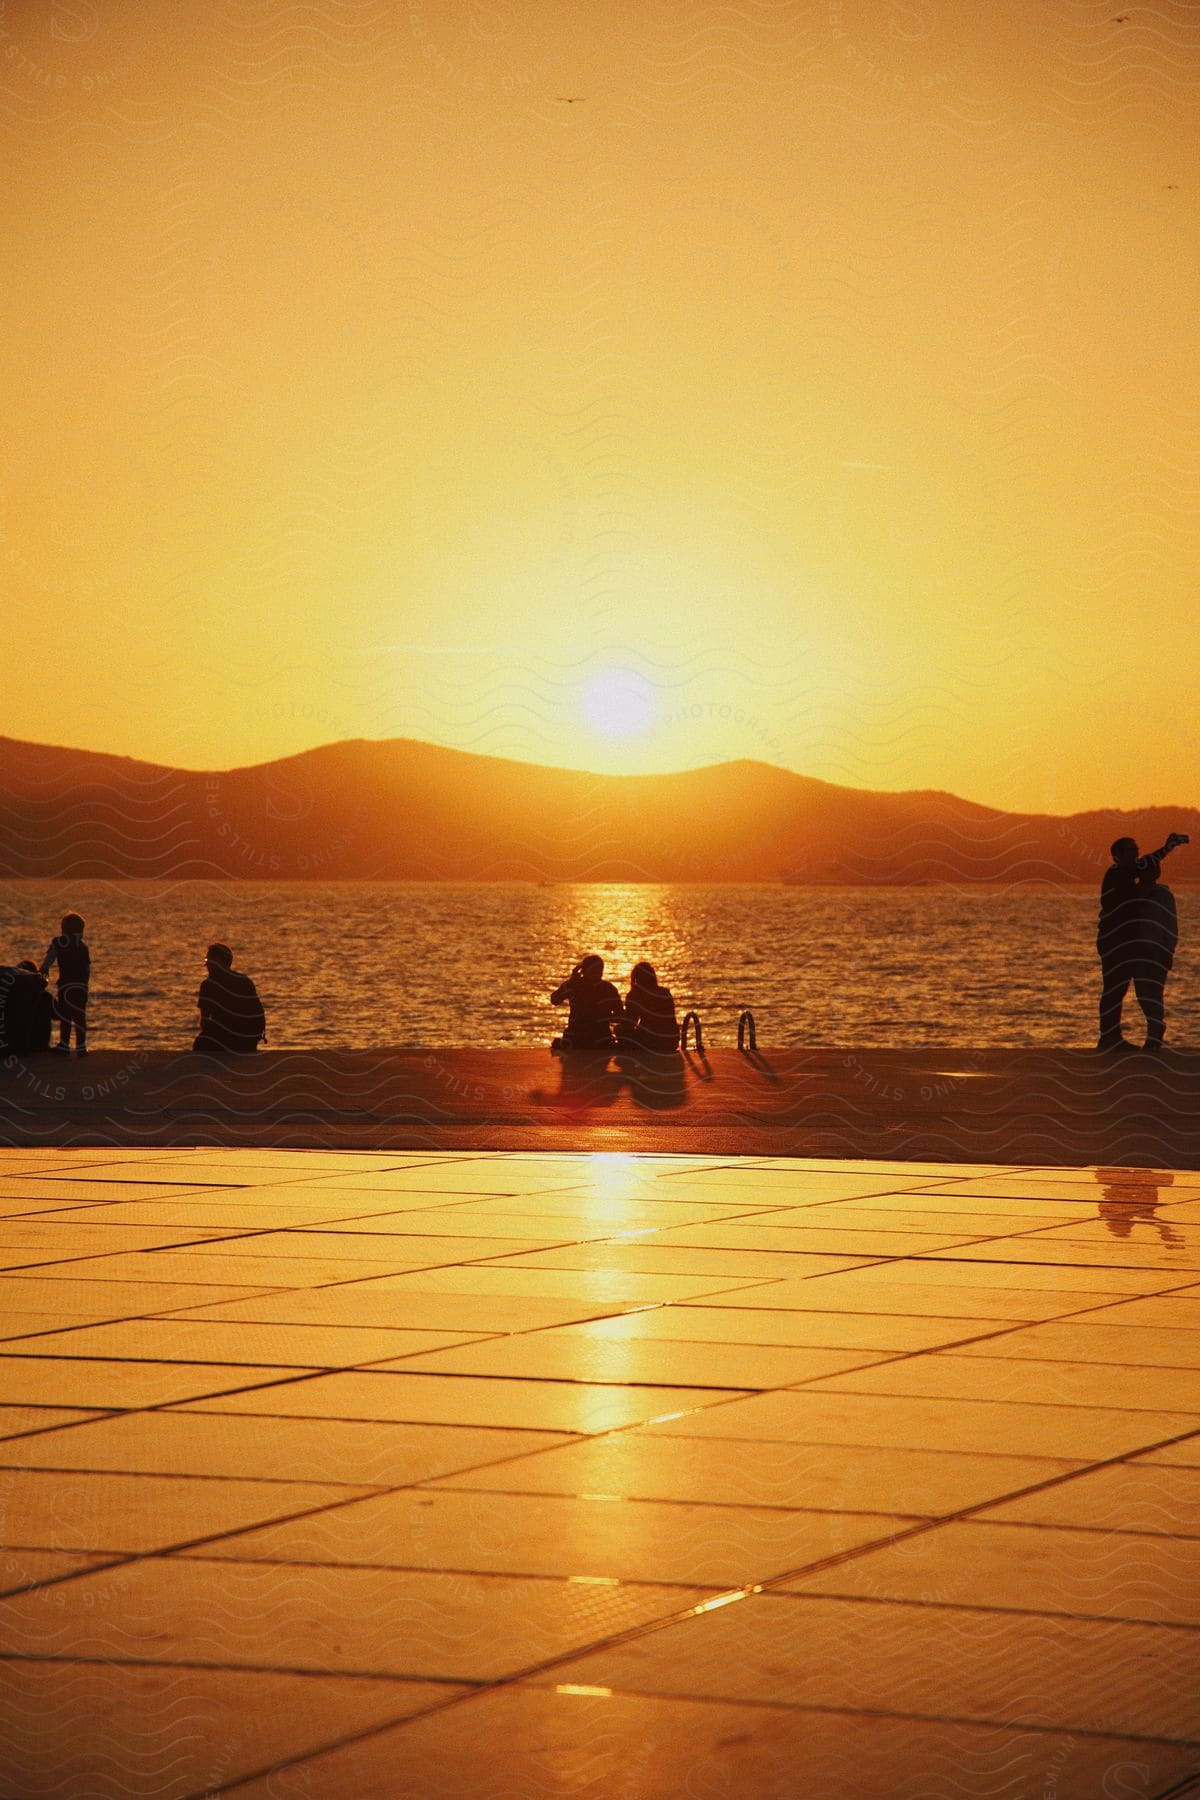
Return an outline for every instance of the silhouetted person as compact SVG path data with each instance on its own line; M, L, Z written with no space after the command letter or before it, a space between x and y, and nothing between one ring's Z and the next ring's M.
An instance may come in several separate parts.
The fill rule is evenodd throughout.
M32 996L30 1028L27 1049L30 1054L43 1053L49 1050L52 1031L57 1016L54 1001L48 990L45 976L40 973L35 962L30 959L23 959L17 966L19 971L28 974L37 987Z
M1147 1020L1147 1037L1143 1048L1152 1054L1161 1051L1165 1034L1165 989L1178 941L1178 917L1174 896L1170 888L1160 881L1156 869L1147 872L1142 881L1139 955L1134 980L1135 990Z
M631 972L629 992L624 1003L623 1016L616 1022L615 1031L620 1047L663 1056L675 1052L679 1043L679 1030L673 997L670 990L660 984L653 966L644 961L636 964Z
M83 938L85 923L80 915L71 911L61 919L61 933L52 940L38 971L44 977L52 965L57 963L57 995L55 1011L59 1024L59 1042L55 1047L55 1054L69 1055L71 1028L75 1029L77 1056L86 1055L87 1015L90 975L90 952Z
M576 965L568 979L551 993L550 1000L553 1005L569 1004L568 1024L562 1036L553 1040L552 1049L568 1051L588 1051L611 1050L613 1043L611 1023L621 1015L621 1003L615 987L603 978L604 964L600 955L588 955Z
M253 980L242 972L233 970L233 954L228 946L218 943L209 946L206 956L207 974L197 993L201 1029L193 1044L194 1051L224 1054L252 1054L266 1035L265 1014Z
M0 1050L15 1055L40 1054L49 1049L55 1014L53 1002L43 977L33 962L26 960L14 967L0 969Z
M1131 981L1146 1015L1149 1040L1158 1029L1157 1044L1162 1044L1161 985L1155 998L1153 980L1147 983L1145 974L1143 926L1147 889L1156 881L1162 860L1173 849L1188 842L1184 834L1171 833L1162 847L1142 857L1133 838L1120 838L1111 845L1112 866L1106 871L1101 886L1097 941L1102 970L1102 991L1100 1000L1098 1050L1104 1052L1131 1048L1121 1032L1122 1005Z

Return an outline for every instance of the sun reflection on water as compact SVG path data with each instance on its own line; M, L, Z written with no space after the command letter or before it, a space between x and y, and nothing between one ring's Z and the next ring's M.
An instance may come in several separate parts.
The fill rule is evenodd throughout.
M660 981L667 987L686 982L695 960L689 934L683 928L679 911L671 906L671 890L661 886L604 884L600 885L574 885L564 890L563 911L557 934L578 946L575 961L587 954L598 954L605 960L605 976L624 993L633 964L645 958L654 962Z

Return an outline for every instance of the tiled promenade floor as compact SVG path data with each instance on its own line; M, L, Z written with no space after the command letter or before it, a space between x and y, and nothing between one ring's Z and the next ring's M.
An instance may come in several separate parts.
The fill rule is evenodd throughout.
M0 1155L0 1537L0 1793L4 1800L170 1800L229 1793L255 1800L574 1800L1141 1800L1186 1793L1200 1765L1200 1173L590 1155L334 1153L205 1149L8 1151Z

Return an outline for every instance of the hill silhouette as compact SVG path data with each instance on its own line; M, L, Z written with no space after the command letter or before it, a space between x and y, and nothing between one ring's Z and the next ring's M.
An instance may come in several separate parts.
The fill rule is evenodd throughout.
M1096 811L1063 818L1002 812L935 791L880 793L839 786L752 761L725 763L674 775L625 777L590 774L470 754L409 740L338 742L267 764L211 773L184 771L115 756L0 738L0 856L9 876L309 879L424 879L578 881L799 881L896 885L937 881L1098 881L1113 837L1128 833L1149 847L1174 827L1200 838L1200 814L1195 809L1154 807L1136 813Z

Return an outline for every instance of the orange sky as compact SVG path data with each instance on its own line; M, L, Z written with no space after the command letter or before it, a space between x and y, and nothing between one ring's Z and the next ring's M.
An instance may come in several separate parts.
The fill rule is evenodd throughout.
M1057 810L1195 800L1196 551L1200 545L1195 112L1200 52L1195 6L1160 0L1118 24L1113 0L984 7L975 0L555 0L253 0L183 9L139 0L8 0L0 9L0 82L8 164L0 545L10 656L4 731L199 767L262 760L342 736L405 736L542 762L633 772L748 756L863 787L942 787L997 806ZM604 698L611 670L636 677L631 714Z

